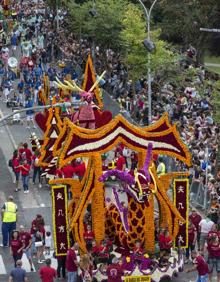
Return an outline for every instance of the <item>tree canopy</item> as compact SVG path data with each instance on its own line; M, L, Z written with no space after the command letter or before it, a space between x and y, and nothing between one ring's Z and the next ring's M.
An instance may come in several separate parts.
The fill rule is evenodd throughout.
M121 48L120 47L120 42L119 37L122 26L121 19L125 10L126 10L127 0L97 0L94 7L93 1L87 1L82 4L78 4L74 1L69 3L68 6L70 12L71 20L71 26L76 35L81 38L82 36L88 38L93 38L97 44L101 47L117 49ZM95 11L95 15L91 15L91 11Z
M161 38L175 44L180 44L187 48L190 43L198 50L198 63L203 61L204 51L211 46L211 50L215 49L220 52L220 48L215 44L220 41L217 35L199 31L201 27L213 28L218 27L220 15L220 1L214 0L164 0L158 0L152 12L152 23L155 28L161 28ZM129 3L135 7L141 7L137 0L98 0L94 1L88 0L76 0L70 1L66 0L70 17L70 26L78 38L86 37L95 39L95 42L101 47L109 48L110 47L117 50L124 47L120 45L120 34L122 30L122 20L126 12ZM142 0L147 8L151 8L152 0ZM95 8L97 14L93 17L89 12ZM46 0L52 3L56 1ZM215 48L212 47L214 43Z
M130 68L130 74L133 80L142 77L140 76L146 75L148 66L147 63L147 57L148 53L146 49L143 44L143 41L146 37L146 22L143 16L143 12L139 8L138 6L130 3L127 7L123 20L122 19L123 28L121 32L122 50L125 64ZM151 55L151 69L154 74L163 71L164 68L168 69L170 65L174 64L177 58L168 45L165 41L159 39L160 35L160 30L159 29L151 31L151 37L156 46L156 52Z
M162 20L160 24L164 38L172 42L180 43L188 47L189 44L191 44L197 49L198 53L198 61L202 63L205 49L209 46L209 38L213 35L200 31L200 27L207 28L214 28L216 23L216 19L220 14L219 10L220 6L219 1L213 0L181 0L183 1L175 0L160 0L159 3L162 10Z

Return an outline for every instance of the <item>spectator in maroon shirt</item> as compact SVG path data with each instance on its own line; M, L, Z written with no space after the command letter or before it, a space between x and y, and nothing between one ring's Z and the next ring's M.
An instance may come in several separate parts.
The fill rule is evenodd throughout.
M15 230L15 231L12 232L10 243L10 253L13 257L15 265L16 268L16 262L22 258L23 253L24 245L19 237L19 232Z
M109 252L109 251L106 240L102 240L102 241L99 247L98 260L99 263L106 263L108 262L110 257Z
M38 229L43 230L45 225L45 222L43 216L39 214L37 214L36 217L32 222L32 227L34 226ZM45 232L44 230L44 234L45 236Z
M220 233L217 229L217 225L215 223L210 231L209 231L207 240L209 244L209 242L210 240L215 237L220 237Z
M75 173L81 181L85 173L86 169L85 163L81 161L81 158L80 158L75 161L74 166L70 163L71 164L68 164L61 169L59 170L58 168L57 172L58 176L64 178L72 178Z
M83 180L82 179L86 171L86 167L85 162L83 162L81 158L77 158L74 164L73 174L77 174L75 175L78 176L79 180Z
M31 151L28 147L28 144L26 143L23 144L24 149L23 150L22 155L24 155L24 157L27 161L30 166L32 162L32 155Z
M195 209L193 209L189 217L189 219L190 219L192 223L195 227L197 231L197 240L198 248L200 251L200 233L199 224L202 219L201 215L197 213Z
M58 256L56 257L55 255L55 257L57 260L57 275L58 279L61 278L61 272L62 274L62 278L65 279L66 277L66 256Z
M32 238L32 253L37 253L37 250L35 246L35 235L37 231L39 231L43 234L43 238L45 238L45 230L44 225L45 227L45 222L43 216L39 214L37 214L35 219L32 221L31 226L31 231L30 231Z
M21 172L23 185L24 193L29 193L29 176L30 168L31 168L26 159L22 161L24 162L22 163L24 164L20 165L20 170Z
M190 272L195 271L197 270L198 274L198 280L196 281L207 282L208 282L208 274L209 272L208 265L205 260L203 256L199 255L195 250L191 252L191 255L193 259L194 266L191 268L186 270L186 272Z
M133 150L130 157L131 161L131 170L133 171L137 168L138 162L138 154L134 151Z
M212 281L212 277L214 268L216 268L216 270L218 277L218 281L220 281L220 244L218 236L214 236L216 237L212 237L212 238L208 244L207 251L208 249L208 257L209 275L209 280Z
M193 251L195 248L195 246L197 238L197 231L195 227L192 223L190 219L189 218L188 233L188 248L186 250L186 259L185 263L187 263L189 259L190 251Z
M99 247L97 245L95 239L94 241L93 239L92 244L91 250L92 256L98 256L99 252Z
M88 249L87 249L88 251L91 255L93 259L94 268L96 269L97 267L98 262L99 248L96 244L96 242L94 239L92 242L92 245L90 249L90 245Z
M33 266L31 250L32 240L31 234L29 232L25 231L23 224L22 226L21 224L19 232L19 236L21 240L24 245L24 247L23 251L27 257L27 258L29 261L31 269L32 272L33 270Z
M76 252L77 252L79 248L78 243L75 243L72 247L67 250L66 263L66 268L67 272L68 282L76 282L77 280L77 273L78 267L77 256Z
M169 231L166 229L165 229L161 231L158 238L160 250L161 254L169 254L171 253L172 243L172 239L170 235L169 236Z
M123 155L122 156L122 151L119 151L117 154L116 169L122 171L124 171L126 167L126 161Z
M118 260L116 257L112 259L112 264L109 265L107 269L108 282L122 282L122 277L124 274L124 270L123 272L122 266L119 265Z
M117 154L120 153L122 155L123 150L125 146L124 145L124 144L120 142L120 144L119 142L115 150L115 157L117 157Z
M42 282L53 282L56 277L56 270L52 267L51 266L51 259L49 258L47 258L45 264L46 262L46 266L42 266L40 269L39 274Z
M87 229L84 233L83 236L86 242L87 247L88 246L92 246L92 242L95 236L93 231L92 230L91 225L87 225Z
M20 164L18 155L18 151L16 149L13 154L12 163L13 173L14 171L15 177L16 188L15 191L17 192L18 190L22 190L18 188L19 181L20 175Z
M61 169L62 177L65 178L72 178L73 176L73 169L74 169L72 165L70 164L68 164Z

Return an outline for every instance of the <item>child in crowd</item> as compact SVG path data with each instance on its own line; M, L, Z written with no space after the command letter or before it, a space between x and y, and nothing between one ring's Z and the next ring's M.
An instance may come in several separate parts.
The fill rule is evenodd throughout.
M46 255L50 255L50 252L52 243L52 239L51 232L49 231L47 231L45 237L45 253Z
M87 226L87 230L85 231L83 235L86 242L87 247L88 246L92 246L92 242L95 236L94 237L94 232L92 230L91 225L88 224Z
M143 248L141 247L141 243L138 239L135 243L135 246L133 250L135 256L139 257L143 255Z

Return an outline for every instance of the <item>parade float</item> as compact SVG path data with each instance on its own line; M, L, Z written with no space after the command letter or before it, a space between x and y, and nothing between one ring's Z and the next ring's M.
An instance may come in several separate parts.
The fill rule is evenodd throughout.
M136 281L160 281L165 277L173 278L183 267L183 257L180 249L188 246L188 171L177 171L158 176L156 168L155 155L169 156L184 163L185 167L189 167L191 163L190 154L188 149L181 139L175 124L171 124L166 113L155 123L146 127L139 127L130 123L123 116L118 115L113 118L109 111L104 111L102 102L99 95L100 91L98 84L102 76L97 81L92 65L91 58L88 59L82 89L71 79L56 82L60 93L78 93L84 103L74 112L69 112L64 119L59 108L50 108L47 112L36 115L36 121L44 132L41 148L40 164L44 169L44 173L50 176L50 181L52 198L55 251L57 256L65 255L70 243L70 234L79 245L81 254L88 252L84 236L85 228L84 220L86 212L90 207L92 228L97 246L107 237L113 244L113 255L122 258L122 263L126 273L125 280L137 277L144 279ZM103 155L113 151L119 143L137 153L138 159L138 166L133 172L114 169L105 170L103 164ZM156 249L155 234L156 228L167 229L173 241L172 253L167 262L163 267L156 263L157 259L155 257ZM56 171L65 167L80 157L86 164L86 171L82 179L70 178L56 178ZM138 263L132 254L135 244L138 240L145 251ZM100 281L107 277L100 264L94 272L96 278ZM170 188L173 192L173 198L167 195ZM69 199L67 190L71 192L73 198ZM157 214L158 227L156 227L156 215Z

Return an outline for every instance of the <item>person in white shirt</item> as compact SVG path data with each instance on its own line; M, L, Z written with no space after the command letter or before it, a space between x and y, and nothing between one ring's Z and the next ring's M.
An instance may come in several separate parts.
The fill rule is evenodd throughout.
M47 231L45 237L45 255L50 255L50 251L52 243L52 239L51 232L49 231Z
M201 253L204 253L204 250L205 244L207 240L208 234L211 230L214 224L214 223L210 218L210 214L208 214L205 219L202 219L199 224L199 228L201 233L200 238L200 249Z
M30 57L32 52L32 44L30 42L26 41L21 43L21 48L23 57Z

